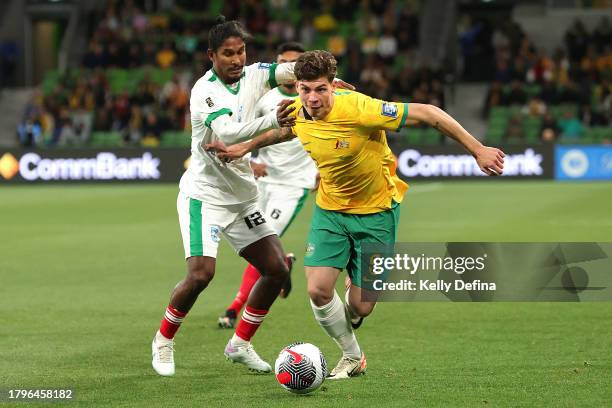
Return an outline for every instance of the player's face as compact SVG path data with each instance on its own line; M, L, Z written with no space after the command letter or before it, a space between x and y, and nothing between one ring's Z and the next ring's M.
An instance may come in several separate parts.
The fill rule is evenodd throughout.
M297 61L297 60L302 53L295 51L287 51L280 54L278 55L277 60L278 63L284 63L293 62Z
M232 36L234 37L228 37L216 51L208 50L208 57L212 60L214 70L225 83L233 83L239 80L242 74L246 60L246 50L244 41L239 37Z
M316 80L308 81L305 80L297 82L297 90L302 103L309 115L316 119L320 119L327 115L331 110L333 103L333 93L335 89L326 77L323 77Z
M288 63L297 61L297 60L302 53L297 51L287 51L280 54L278 55L277 59L277 63ZM285 87L293 92L294 92L295 83L287 83L289 84L285 84Z

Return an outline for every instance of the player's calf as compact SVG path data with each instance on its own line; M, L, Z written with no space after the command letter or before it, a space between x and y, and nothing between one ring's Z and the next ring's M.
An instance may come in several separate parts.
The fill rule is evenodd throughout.
M282 287L280 294L280 298L287 298L292 290L291 272L296 259L295 255L293 253L289 253L285 256L285 260L289 271L288 276Z
M350 320L351 326L353 329L357 329L362 325L364 318L370 315L374 309L376 304L375 302L361 301L361 293L362 289L356 286L352 285L349 277L347 277L345 281L345 286L346 290L345 295L345 308Z

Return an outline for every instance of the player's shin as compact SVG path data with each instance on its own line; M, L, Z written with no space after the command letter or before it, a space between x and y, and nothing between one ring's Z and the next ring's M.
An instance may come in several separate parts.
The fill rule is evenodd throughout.
M253 266L250 263L245 269L243 275L240 287L233 302L226 310L233 310L237 316L242 309L248 298L254 285L258 281L261 276L260 272Z
M362 354L358 343L352 330L343 305L338 294L334 290L334 295L331 301L327 304L321 306L317 306L311 301L311 306L313 310L315 318L319 324L328 335L333 338L343 352L343 356L357 359L361 358Z
M263 321L269 310L272 304L278 295L283 280L276 279L271 276L262 276L257 282L252 290L241 318L237 326L232 342L236 346L244 342L249 342Z

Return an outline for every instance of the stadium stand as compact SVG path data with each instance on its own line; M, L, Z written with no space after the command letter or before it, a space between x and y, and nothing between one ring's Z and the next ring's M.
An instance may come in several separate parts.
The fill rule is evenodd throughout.
M419 0L392 2L377 0L354 3L347 0L327 1L280 0L266 1L175 0L171 9L147 11L146 2L135 0L110 0L102 11L89 16L88 44L80 64L65 71L50 70L25 110L20 127L31 129L28 124L40 125L40 136L20 139L30 146L131 146L136 145L168 147L189 145L189 92L193 84L211 65L206 55L207 42L206 33L219 12L231 18L248 15L245 25L254 36L248 51L248 62L273 61L275 47L283 41L298 40L310 49L323 48L330 50L339 61L339 74L362 92L381 99L406 100L446 107L447 71L419 61L419 9L425 5ZM491 80L482 109L482 116L487 122L486 137L490 143L585 143L610 141L612 56L612 27L605 17L590 33L579 20L558 38L559 48L550 54L538 48L517 22L510 20L500 26L465 16L459 22L458 33L464 60L463 79L478 78ZM426 128L416 128L388 136L402 142L425 145L444 143L441 135Z
M188 90L211 64L205 54L207 46L206 34L218 12L234 19L241 15L258 16L244 22L254 37L248 51L249 62L273 60L275 47L283 41L299 40L310 49L325 48L333 52L339 62L340 75L366 93L379 98L431 103L444 107L443 74L429 66L415 66L415 50L418 45L418 1L392 2L379 1L361 2L356 6L351 1L321 2L282 1L261 2L210 1L205 12L198 1L175 1L176 7L164 13L144 13L143 1L109 1L102 14L92 15L88 47L82 59L82 64L65 72L49 71L41 85L41 93L37 93L29 105L23 120L39 123L43 131L38 146L64 146L68 145L115 146L139 145L154 146L185 146L189 144ZM419 139L428 132L418 130L411 138ZM434 144L441 139L435 135Z
M494 78L484 101L483 116L489 120L487 138L490 143L535 143L556 141L562 143L609 143L612 139L611 123L612 117L612 97L610 83L612 75L612 27L608 18L602 17L601 21L590 34L578 19L559 40L564 42L551 56L537 48L517 23L511 22L495 30L491 36L495 69Z

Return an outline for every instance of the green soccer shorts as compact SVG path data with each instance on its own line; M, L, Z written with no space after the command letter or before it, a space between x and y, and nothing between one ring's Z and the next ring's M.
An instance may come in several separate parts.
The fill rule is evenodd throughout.
M342 270L346 269L354 285L361 287L362 268L361 243L378 243L391 246L395 244L400 213L400 205L394 201L391 209L377 213L369 214L352 214L322 209L315 205L315 209L313 214L309 233L304 261L304 266L321 266L332 267Z

